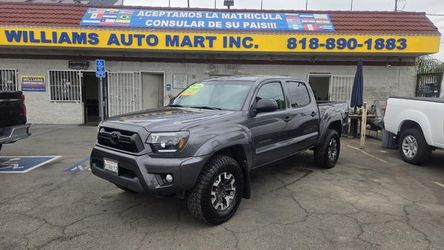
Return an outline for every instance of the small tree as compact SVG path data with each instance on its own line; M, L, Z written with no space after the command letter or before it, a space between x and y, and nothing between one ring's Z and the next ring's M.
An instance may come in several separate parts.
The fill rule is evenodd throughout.
M444 71L444 63L437 59L431 56L422 56L417 58L416 62L417 72L421 74L426 73L443 73Z

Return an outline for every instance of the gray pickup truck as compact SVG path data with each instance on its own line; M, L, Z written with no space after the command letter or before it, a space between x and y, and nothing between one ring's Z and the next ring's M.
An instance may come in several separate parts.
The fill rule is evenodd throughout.
M26 112L25 97L20 91L1 91L0 94L0 150L3 144L13 143L17 141L25 138L30 135L30 126L27 122Z
M192 84L171 101L169 106L111 118L100 124L96 144L91 155L91 168L94 174L113 183L123 190L141 193L152 193L165 196L173 195L185 198L189 210L193 216L210 224L220 224L231 218L238 208L242 198L250 198L250 183L249 172L254 169L288 157L302 150L313 149L316 164L324 168L331 168L335 166L340 152L340 137L347 120L347 104L329 102L318 105L309 84L289 77L261 77L231 77L206 80Z

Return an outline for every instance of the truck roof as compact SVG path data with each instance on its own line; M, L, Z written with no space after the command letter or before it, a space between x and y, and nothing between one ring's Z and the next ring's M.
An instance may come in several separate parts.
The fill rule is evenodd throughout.
M219 80L228 81L245 81L258 82L266 80L277 79L296 79L290 76L283 76L277 75L273 76L267 75L257 75L255 76L227 76L209 79L204 81L221 81Z

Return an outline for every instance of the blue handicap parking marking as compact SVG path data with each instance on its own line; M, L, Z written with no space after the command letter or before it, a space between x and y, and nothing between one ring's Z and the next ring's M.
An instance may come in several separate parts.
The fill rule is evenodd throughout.
M90 171L90 168L89 163L90 157L87 157L75 163L71 166L64 170L65 173L74 173L84 171Z
M0 156L0 173L26 173L32 170L45 165L61 157L62 156Z

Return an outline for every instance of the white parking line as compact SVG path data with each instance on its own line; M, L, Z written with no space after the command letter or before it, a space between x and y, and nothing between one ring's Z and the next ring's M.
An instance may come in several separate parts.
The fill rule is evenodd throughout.
M362 150L359 148L346 144L347 147L354 149L364 154L381 162L388 164L388 162L382 159L378 158L378 157L371 154L363 150Z
M434 182L435 184L444 188L444 184L438 182Z

